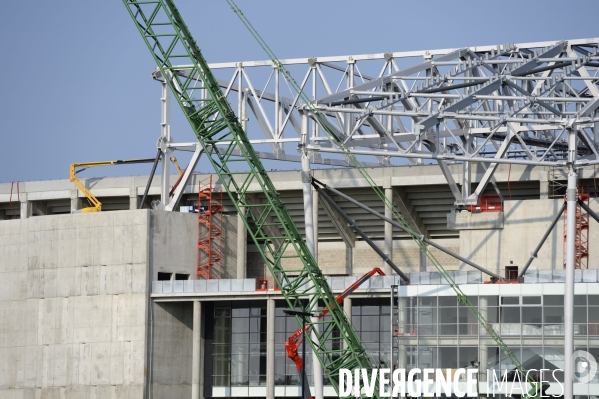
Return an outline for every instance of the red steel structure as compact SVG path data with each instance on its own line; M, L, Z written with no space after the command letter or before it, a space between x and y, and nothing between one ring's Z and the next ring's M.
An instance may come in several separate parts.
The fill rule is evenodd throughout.
M197 207L199 228L198 233L198 265L197 270L198 276L207 279L221 278L222 272L222 245L223 238L222 195L222 191L214 191L212 177L212 176L200 182Z
M575 269L588 269L588 257L589 217L588 213L577 203L576 210L576 225L575 248ZM566 242L567 238L566 229L567 217L566 219L567 209L564 213L564 247L563 251L564 261L564 270L566 267ZM579 199L589 205L589 194L583 192L581 188L579 191Z

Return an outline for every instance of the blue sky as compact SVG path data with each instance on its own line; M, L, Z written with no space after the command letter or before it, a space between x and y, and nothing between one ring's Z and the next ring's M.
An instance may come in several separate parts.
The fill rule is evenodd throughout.
M0 182L68 178L68 166L71 162L148 157L155 156L155 144L160 132L160 86L150 78L154 63L121 1L47 1L34 0L5 2L0 18L1 85L0 110L0 127L3 151L0 160ZM598 37L599 2L591 0L547 1L378 1L280 1L268 0L260 1L238 0L239 5L279 58L356 54L551 40ZM224 1L177 0L177 5L208 61L216 62L266 59L265 55ZM148 174L151 164L94 170L85 176ZM173 105L173 135L179 141L193 141L194 136Z

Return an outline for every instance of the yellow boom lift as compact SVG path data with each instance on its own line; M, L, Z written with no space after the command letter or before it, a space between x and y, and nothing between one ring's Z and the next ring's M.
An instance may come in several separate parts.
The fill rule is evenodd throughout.
M78 179L77 174L89 168L100 166L108 166L129 164L150 163L155 162L155 158L144 158L140 159L120 160L99 161L91 162L72 163L70 166L70 181L74 183L77 188L85 195L91 206L81 209L81 213L101 212L102 208L102 204L80 180ZM170 160L173 162L180 174L182 173L177 160L174 156Z

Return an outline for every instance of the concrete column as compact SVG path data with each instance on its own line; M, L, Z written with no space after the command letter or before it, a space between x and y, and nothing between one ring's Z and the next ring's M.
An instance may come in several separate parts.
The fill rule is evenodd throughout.
M479 344L479 350L479 378L478 376L479 382L481 382L486 386L487 377L488 359L488 347L485 340ZM479 299L479 311L485 320L488 320L488 301L486 297L481 296ZM481 335L487 336L485 329L481 329ZM484 397L481 393L480 398Z
M78 196L78 191L76 188L75 190L71 190L71 212L77 211L77 210L81 209L81 200Z
M541 171L539 172L540 192L540 199L548 199L549 197L549 175L548 171Z
M420 248L420 270L421 272L425 272L427 271L428 261L427 251L429 246L427 244L423 244L425 248Z
M236 279L242 279L246 278L247 272L247 230L244 222L242 217L239 213L237 216L237 258ZM246 211L243 208L242 212Z
M139 205L138 202L137 189L135 186L131 186L130 189L129 193L130 203L129 209L132 210L138 209Z
M398 368L407 368L407 347L403 341L402 337L410 332L409 327L407 322L408 318L407 298L403 297L398 297L398 335L399 333L398 348L399 353L398 356Z
M20 193L20 219L24 219L28 218L32 216L32 206L31 202L27 201L27 195L26 193L22 193L21 195Z
M275 399L275 300L272 298L267 298L267 346L266 350L267 356L267 371L266 369L267 379L266 383L267 385L266 399Z
M393 235L393 227L389 222L384 222L384 253L388 255L391 261L393 257L392 255ZM385 188L384 186L386 200L392 203L393 199L393 190L391 186L391 179L389 178L385 180ZM387 263L383 261L383 271L388 275L392 275L393 272L391 268ZM385 206L385 217L392 219L393 217L392 210Z
M350 324L351 324L352 320L352 311L351 313L352 307L352 299L348 297L346 297L343 301L343 310ZM347 344L344 340L344 348L347 349Z
M202 399L203 396L201 390L201 375L202 371L201 356L201 339L202 317L202 303L197 300L193 302L193 333L192 356L192 399Z

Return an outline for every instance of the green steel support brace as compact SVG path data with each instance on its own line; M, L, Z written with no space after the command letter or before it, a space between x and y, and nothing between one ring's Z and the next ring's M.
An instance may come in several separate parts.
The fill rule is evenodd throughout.
M322 274L242 128L172 0L140 1L123 0L141 35L153 56L162 75L182 109L220 179L219 183L224 187L242 218L264 261L280 287L289 307L312 313L322 311L319 301L329 308L329 315L318 322L322 327L317 337L321 345L316 345L307 335L308 341L321 360L325 371L334 388L338 391L339 369L373 369L369 358ZM174 59L178 65L191 66L192 72L185 78L174 65ZM261 203L249 200L255 192L267 198ZM234 172L229 166L229 162L241 162L236 167ZM234 150L239 150L243 157L234 159ZM208 97L201 97L202 92L210 93ZM249 209L245 213L239 209Z

